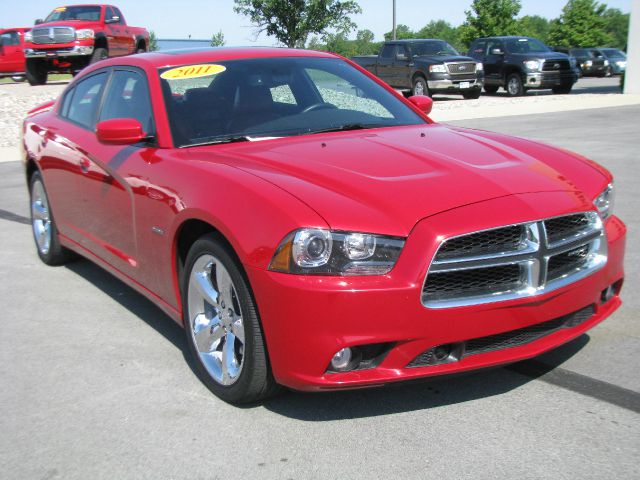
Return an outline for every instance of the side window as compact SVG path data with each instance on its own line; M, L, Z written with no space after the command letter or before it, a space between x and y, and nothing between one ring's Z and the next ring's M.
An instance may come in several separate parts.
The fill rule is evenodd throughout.
M62 105L60 111L60 115L64 117L68 117L69 107L74 93L74 89L72 89L65 93Z
M504 52L504 48L502 42L498 40L492 40L488 42L487 53L487 55L492 55L492 51L495 49L499 49L500 51Z
M72 97L70 101L66 117L70 120L82 126L93 130L95 126L97 111L107 77L107 73L103 72L92 76L80 82L76 86Z
M380 57L384 59L392 59L394 55L395 49L395 45L393 45L385 44L382 49L381 52Z
M120 19L118 23L121 24L125 24L125 21L123 16L120 10L116 7L114 7L114 14L120 18L118 19Z
M403 61L407 61L409 58L407 47L399 45L396 52L396 60Z
M0 38L0 45L5 46L16 46L20 45L20 41L19 37L18 32L12 31L14 32L7 32L1 35Z
M105 21L110 20L116 15L112 7L106 7L105 16Z
M470 53L474 58L480 58L484 56L486 51L487 43L485 40L481 40L474 43L471 48Z
M146 81L143 75L137 72L120 70L114 72L113 76L108 89L103 107L100 116L100 121L117 118L132 118L138 120L141 124L145 133L153 133L153 117L149 93Z

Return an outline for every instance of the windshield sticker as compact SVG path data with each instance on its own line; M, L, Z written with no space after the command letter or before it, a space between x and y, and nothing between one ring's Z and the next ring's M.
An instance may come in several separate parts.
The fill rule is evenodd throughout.
M162 79L170 80L198 78L218 74L226 70L225 66L213 64L205 64L201 65L193 65L171 69L165 72L160 75Z

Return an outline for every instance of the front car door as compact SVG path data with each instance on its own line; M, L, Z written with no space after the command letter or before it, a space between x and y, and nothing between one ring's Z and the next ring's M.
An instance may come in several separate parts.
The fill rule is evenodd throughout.
M502 85L503 81L504 58L506 53L504 43L501 39L489 39L487 43L484 63L485 79L485 83L491 85Z
M118 24L121 30L121 37L120 46L122 50L122 54L125 55L135 53L136 42L135 38L131 33L125 19L120 11L117 7L113 7L114 14L119 18Z
M25 61L24 54L21 42L21 32L16 30L5 30L0 36L0 71L12 73L25 71Z
M114 9L108 5L105 9L104 18L105 30L108 38L109 56L120 56L125 54L125 50L123 44L123 29L119 19L116 20L117 16Z
M393 71L395 60L396 44L383 44L378 60L377 71L377 76L382 80L393 86Z
M392 85L397 88L412 88L411 75L411 67L412 59L410 50L407 45L398 44L396 47L395 56L395 60L392 68L393 72L393 81Z

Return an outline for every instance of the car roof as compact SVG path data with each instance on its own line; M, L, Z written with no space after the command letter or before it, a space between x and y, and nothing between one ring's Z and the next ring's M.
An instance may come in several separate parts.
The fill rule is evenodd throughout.
M209 62L254 58L295 57L336 58L336 55L330 53L288 48L266 47L230 47L212 48L199 48L159 51L113 58L99 61L101 67L118 65L139 66L148 66L154 68L159 68Z
M490 36L486 37L481 37L475 40L499 39L503 40L510 39L524 39L522 38L529 39L534 39L533 37L523 36Z
M416 38L412 39L407 39L391 40L384 42L387 43L412 43L422 41L443 41L445 40L434 38Z

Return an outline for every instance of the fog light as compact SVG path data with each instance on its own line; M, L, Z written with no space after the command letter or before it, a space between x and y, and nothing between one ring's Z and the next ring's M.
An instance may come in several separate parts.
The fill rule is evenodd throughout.
M434 348L434 355L435 359L439 362L443 362L445 360L450 356L451 352L451 345L447 344L443 345L441 345Z
M352 349L347 347L340 350L334 355L331 361L331 368L336 371L345 371L350 369L351 365L352 355Z
M611 285L602 291L601 298L602 303L605 303L609 301L614 296L615 292L615 285Z

